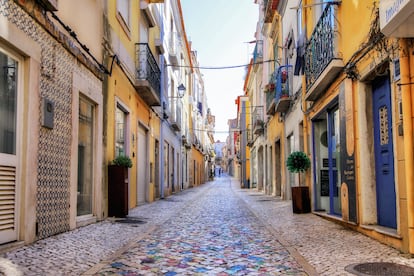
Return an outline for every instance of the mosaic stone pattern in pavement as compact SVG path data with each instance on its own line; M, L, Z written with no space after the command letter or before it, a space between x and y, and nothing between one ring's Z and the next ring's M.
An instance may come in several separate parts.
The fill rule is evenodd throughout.
M230 187L231 181L218 182L204 193L202 197L188 205L180 214L172 218L156 231L144 239L138 242L123 254L104 267L95 275L193 275L197 274L207 275L307 275L301 266L264 226L257 219L239 198L234 195Z

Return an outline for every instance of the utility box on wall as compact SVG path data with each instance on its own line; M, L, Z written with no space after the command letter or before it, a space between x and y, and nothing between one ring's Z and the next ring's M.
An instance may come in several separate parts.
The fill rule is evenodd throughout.
M42 103L42 126L51 129L53 129L54 125L54 102L46 98L43 98Z

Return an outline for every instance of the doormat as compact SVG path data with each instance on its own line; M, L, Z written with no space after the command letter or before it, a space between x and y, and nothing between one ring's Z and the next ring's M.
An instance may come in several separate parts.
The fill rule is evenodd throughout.
M414 268L404 265L394 263L386 262L369 262L371 263L366 263L354 264L346 266L345 269L346 271L354 274L360 276L372 275L383 276L393 276L391 275L400 276L414 276Z

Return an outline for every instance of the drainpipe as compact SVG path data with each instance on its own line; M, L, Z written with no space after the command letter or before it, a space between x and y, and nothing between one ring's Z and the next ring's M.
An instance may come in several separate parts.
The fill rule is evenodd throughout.
M414 58L411 57L408 47L407 39L400 39L399 42L400 54L401 86L403 121L404 145L405 173L407 200L407 213L408 233L409 253L414 253L414 194L413 155L414 157L413 148L413 139L412 103L410 69L410 56L411 58L411 62L414 63Z
M159 175L160 194L160 198L163 199L164 197L164 169L165 171L164 164L164 133L163 128L164 130L164 124L165 120L163 114L163 110L164 92L163 94L164 88L164 82L165 74L164 61L164 57L163 55L160 57L161 83L160 87L161 91L160 99L161 101L161 114L160 135L160 141L159 145L160 149L159 148L160 156L159 154L160 170Z

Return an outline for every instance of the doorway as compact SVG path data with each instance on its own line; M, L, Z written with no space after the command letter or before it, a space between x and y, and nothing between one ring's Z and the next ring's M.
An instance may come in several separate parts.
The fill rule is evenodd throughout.
M94 147L95 143L94 138L94 121L95 105L84 97L80 97L79 102L79 119L78 142L78 172L77 195L77 216L92 215L93 198L94 168L94 162L93 158L94 154Z
M138 127L137 144L138 148L137 149L137 206L146 202L146 192L147 174L146 176L148 159L147 158L147 136L146 129L139 125Z
M393 144L392 123L392 116L389 76L375 79L372 86L373 94L374 141L375 166L376 184L377 215L378 225L393 228L397 228L396 213L396 194L395 189Z
M334 103L331 107L327 109L312 120L313 134L313 150L315 154L313 162L314 163L315 203L315 211L322 211L333 215L340 216L342 215L341 197L341 172L340 168L341 160L341 154L340 147L341 143L340 138L340 124L339 109L337 103Z

